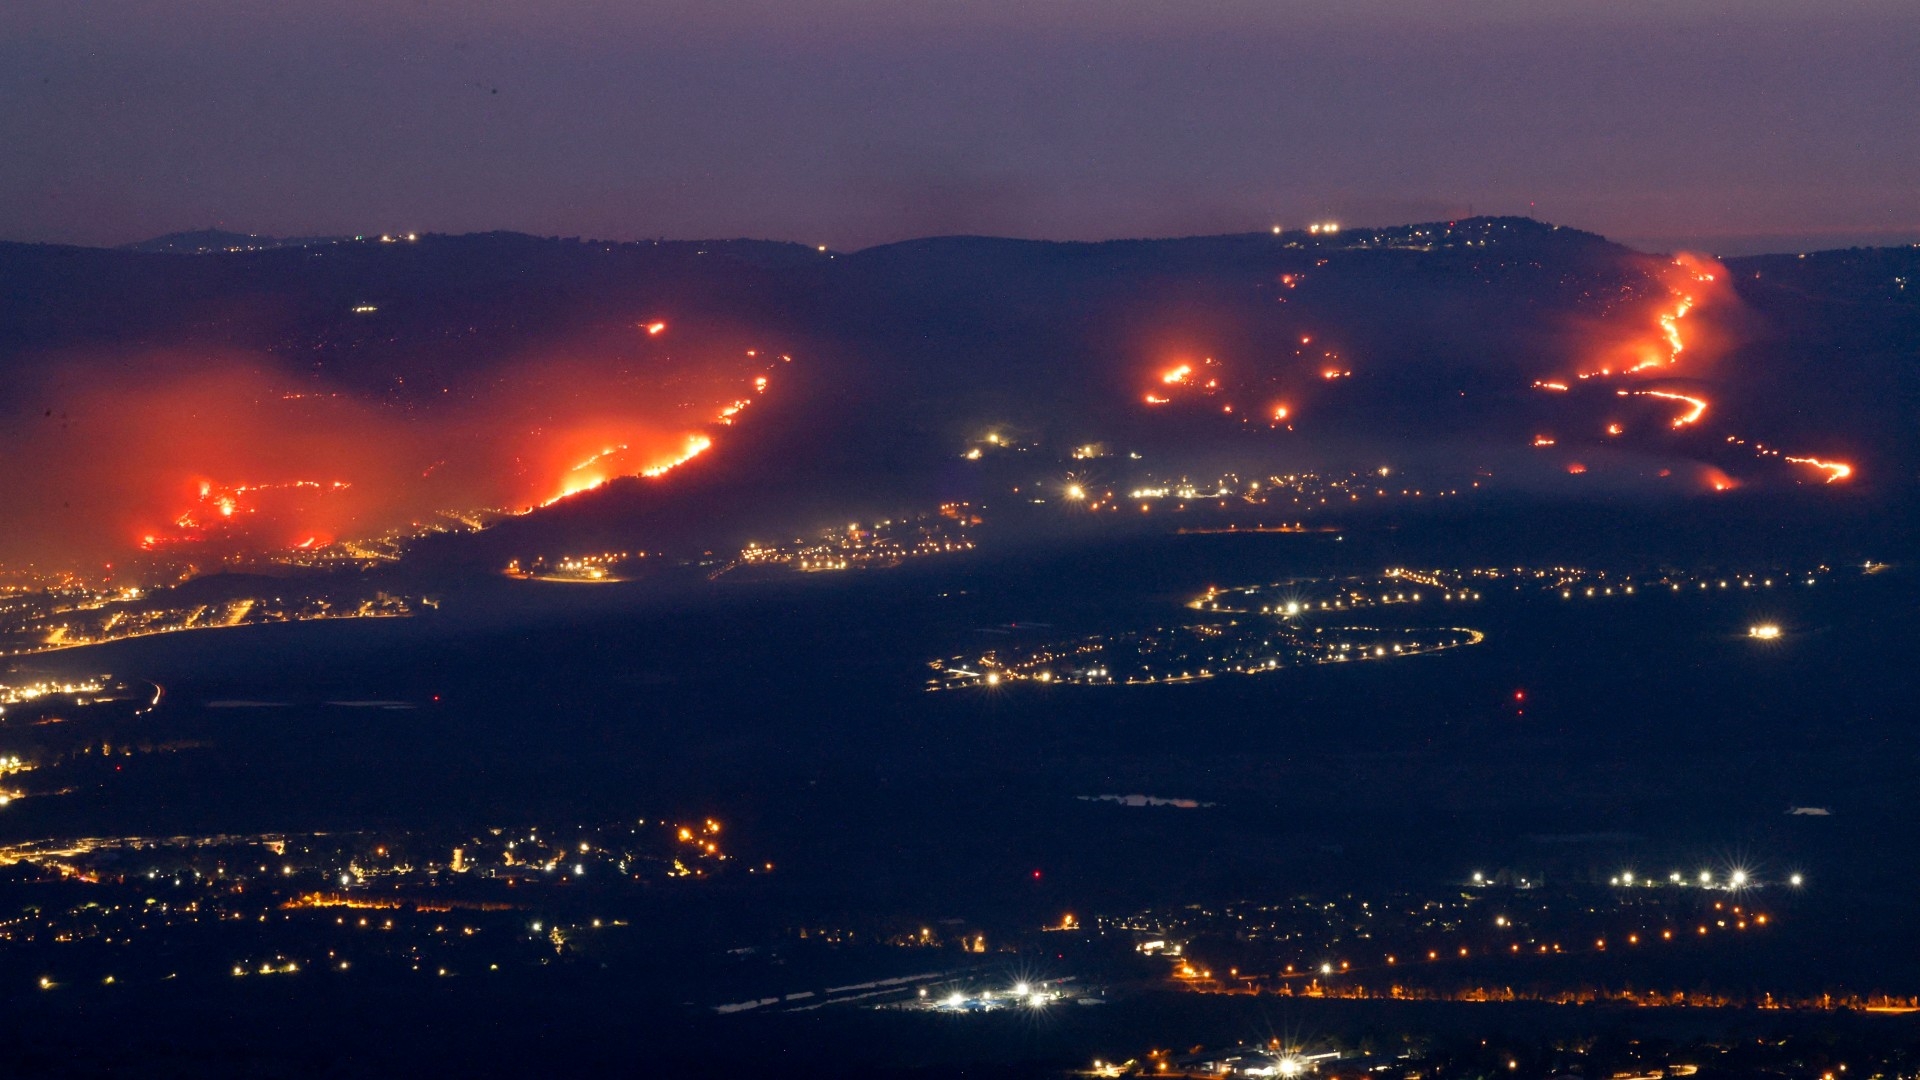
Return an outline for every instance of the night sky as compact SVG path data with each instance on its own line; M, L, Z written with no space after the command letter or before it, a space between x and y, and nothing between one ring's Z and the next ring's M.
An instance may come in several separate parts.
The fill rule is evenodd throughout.
M507 0L305 0L301 3L8 0L0 23L0 238L108 245L208 225L278 235L507 229L602 238L756 236L851 248L921 235L966 232L1071 239L1245 231L1333 216L1352 224L1383 224L1477 213L1528 213L1649 247L1693 246L1724 253L1920 240L1920 5L1908 3L1226 3L1024 0L961 2L511 2Z

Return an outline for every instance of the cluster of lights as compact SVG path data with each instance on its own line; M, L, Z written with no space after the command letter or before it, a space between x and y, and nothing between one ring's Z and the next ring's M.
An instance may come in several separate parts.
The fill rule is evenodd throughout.
M924 987L918 991L918 1000L926 1007L945 1012L987 1012L1007 1008L1041 1009L1062 1000L1066 994L1057 987L1050 987L1045 982L1037 986L1023 979L1002 990L986 989L971 993L956 988L943 995L930 995Z

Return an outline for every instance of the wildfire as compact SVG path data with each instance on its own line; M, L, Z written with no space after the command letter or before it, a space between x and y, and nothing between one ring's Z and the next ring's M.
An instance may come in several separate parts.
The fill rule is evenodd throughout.
M1829 474L1825 482L1829 484L1847 480L1853 472L1852 466L1842 463L1825 461L1811 457L1787 457L1783 460L1793 463L1807 465L1826 472Z
M788 354L733 337L733 330L672 324L671 346L664 314L586 327L468 370L395 372L390 398L336 389L322 375L291 375L272 357L145 348L78 358L76 374L33 386L33 396L88 422L84 443L9 431L0 453L14 468L0 473L8 505L54 505L66 511L43 529L0 532L0 559L56 565L113 565L118 577L158 579L275 559L302 563L369 558L342 546L367 541L385 557L410 537L452 521L477 530L504 512L537 506L623 476L661 476L748 422Z
M1606 380L1676 367L1684 356L1700 352L1688 319L1704 305L1729 296L1719 267L1709 259L1682 254L1659 273L1669 292L1669 300L1652 314L1652 326L1643 334L1605 350L1617 359L1577 376L1581 380ZM1713 402L1697 390L1682 393L1676 390L1615 388L1618 397L1650 397L1682 406L1669 422L1672 429L1680 430L1698 426L1710 410ZM1734 435L1725 435L1727 444L1748 448L1756 457L1780 460L1821 471L1827 484L1849 480L1854 470L1850 464L1807 456L1786 456L1780 449ZM1723 492L1739 487L1739 482L1717 468L1705 466L1704 481L1711 490ZM1534 380L1534 389L1563 393L1569 390L1568 381ZM1610 437L1623 435L1623 425L1609 422L1605 430ZM1534 446L1553 446L1551 436L1535 436ZM1638 360L1630 363L1618 358L1623 353ZM1578 464L1567 467L1569 472L1585 471Z
M226 485L203 479L196 483L197 498L194 504L174 517L172 533L143 532L138 547L151 551L165 546L203 542L217 531L223 532L238 528L235 518L246 518L259 514L258 495L277 493L296 493L303 490L324 494L343 491L353 486L347 481L324 482L307 480ZM325 546L318 535L308 534L301 539L282 541L295 550Z
M1161 382L1168 385L1180 385L1189 382L1193 372L1191 365L1183 363L1161 374Z
M605 459L628 450L629 448L625 443L605 448L571 467L570 471L577 472L587 469Z
M575 495L601 487L609 481L623 475L636 475L649 478L656 478L689 461L713 446L710 436L696 433L687 436L681 448L668 458L655 460L637 469L617 459L633 452L627 444L610 446L584 459L570 468L562 481L559 492L540 504L549 506Z
M1688 411L1675 418L1672 422L1672 427L1678 429L1697 423L1706 412L1710 403L1702 398L1668 391L1646 390L1635 391L1619 390L1617 394L1622 397L1633 396L1645 396L1686 403L1689 407Z
M640 476L652 478L658 477L691 460L711 447L713 443L709 437L697 434L688 437L683 450L680 455L670 460L641 469Z

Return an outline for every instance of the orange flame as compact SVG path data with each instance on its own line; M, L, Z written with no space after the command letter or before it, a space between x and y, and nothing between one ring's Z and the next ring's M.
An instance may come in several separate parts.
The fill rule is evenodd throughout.
M668 461L656 464L641 470L640 475L651 478L658 477L691 460L711 447L713 443L709 437L702 435L688 436L684 450L680 455Z
M1666 391L1648 390L1634 391L1620 390L1615 392L1620 396L1645 396L1686 403L1689 407L1688 411L1675 418L1671 426L1677 429L1691 425L1699 421L1706 412L1710 403L1703 398Z
M1787 457L1783 459L1792 463L1807 465L1825 471L1829 474L1824 482L1828 484L1847 480L1853 472L1852 466L1843 463L1825 461L1811 457Z

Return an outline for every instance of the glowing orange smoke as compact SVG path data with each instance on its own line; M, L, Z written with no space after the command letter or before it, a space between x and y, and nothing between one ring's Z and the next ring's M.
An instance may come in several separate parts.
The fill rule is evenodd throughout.
M1161 374L1161 381L1168 385L1178 385L1186 383L1190 380L1193 370L1191 366L1183 363Z
M1601 343L1591 367L1577 375L1580 380L1612 378L1617 375L1637 375L1653 371L1670 372L1679 365L1683 355L1693 346L1685 319L1706 303L1731 299L1732 293L1722 280L1724 272L1717 262L1707 257L1683 253L1657 268L1653 274L1667 290L1668 298L1653 313L1650 326L1624 333L1610 325L1595 326L1594 335Z
M225 536L236 536L251 530L247 519L259 516L275 517L304 516L318 508L311 501L314 497L344 491L353 485L344 481L323 482L306 480L262 483L220 484L204 479L197 482L198 499L174 519L170 530L143 532L138 546L150 551L169 546L200 543ZM286 539L286 546L297 548L311 547L318 537L308 533L303 540Z
M585 332L465 372L424 375L432 387L411 400L362 395L281 370L270 358L231 352L168 350L108 351L69 357L23 388L0 428L0 505L42 508L32 529L0 530L0 564L54 571L112 567L130 583L192 567L239 566L254 558L442 529L451 517L470 524L494 513L519 511L626 476L660 476L711 448L726 424L738 424L768 390L772 365L740 346L695 337L649 333L650 322Z
M1587 466L1583 463L1577 461L1568 464L1565 469L1569 474L1578 475L1583 474L1587 472Z

